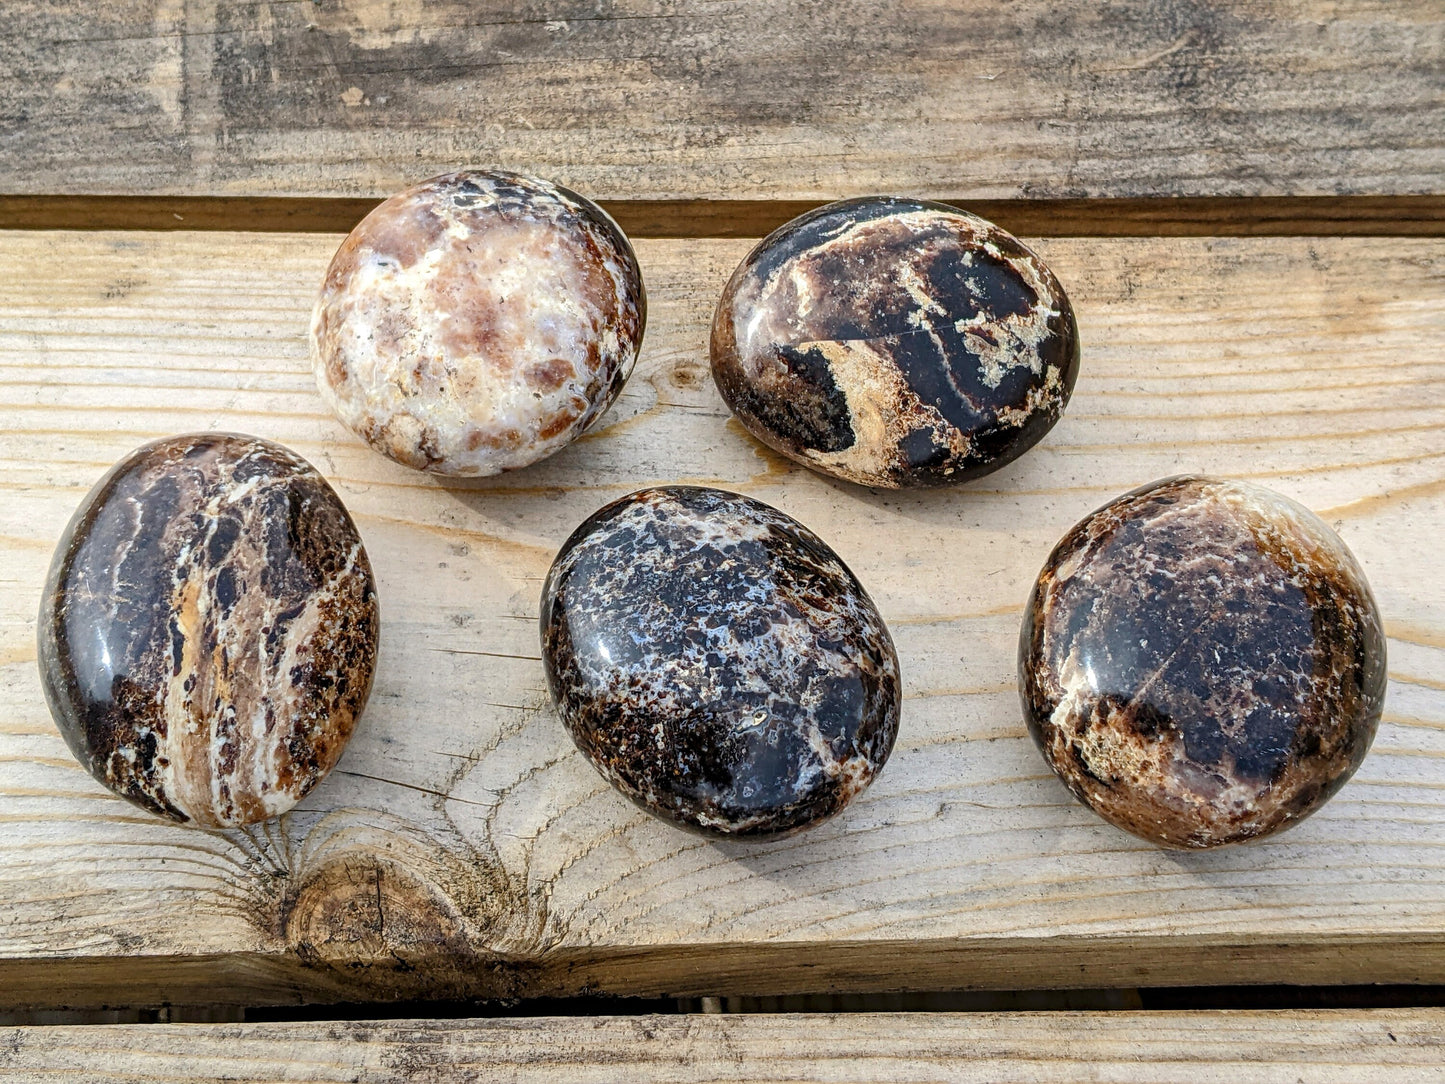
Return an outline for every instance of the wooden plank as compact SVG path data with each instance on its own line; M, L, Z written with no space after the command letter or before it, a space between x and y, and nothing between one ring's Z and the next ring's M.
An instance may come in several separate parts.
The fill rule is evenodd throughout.
M331 235L0 233L0 642L0 1002L13 1006L577 993L781 993L843 989L1445 981L1445 600L1438 557L1445 516L1445 241L1262 239L1049 240L1038 244L1074 297L1084 344L1083 372L1066 418L1038 448L1001 472L959 491L880 495L821 479L765 451L731 422L707 375L706 344L712 304L746 241L641 242L652 312L639 369L600 429L544 465L485 483L450 483L407 471L371 453L324 412L307 366L305 336L312 293L338 239ZM1151 478L1192 469L1255 479L1304 501L1336 525L1368 571L1387 621L1391 677L1384 725L1363 769L1323 812L1281 837L1208 855L1165 853L1105 825L1068 797L1025 736L1013 680L1021 603L1050 546L1082 513ZM110 463L143 439L206 427L245 430L286 442L320 466L355 513L377 570L384 618L383 655L373 700L337 772L280 823L248 833L209 834L159 823L110 796L72 761L48 716L35 670L34 615L50 550L78 500ZM796 839L764 845L718 844L684 835L634 810L581 760L549 709L537 653L535 615L541 579L558 544L598 504L644 484L681 480L718 484L773 502L828 538L869 588L896 635L907 697L898 748L878 783L844 816Z
M1344 1011L750 1015L526 1018L473 1020L227 1025L155 1025L13 1028L0 1030L0 1071L16 1081L220 1081L386 1082L425 1079L641 1084L654 1081L931 1082L994 1084L1088 1081L1232 1084L1244 1079L1265 1083L1438 1082L1445 1059L1445 1012L1436 1008Z
M1043 0L908 0L821 4L800 0L647 0L469 3L465 0L164 0L80 6L48 0L8 3L0 49L0 193L382 196L410 181L467 163L525 167L605 199L815 200L882 190L967 199L1174 196L1408 195L1445 192L1444 12L1436 0L1299 0L1061 5Z

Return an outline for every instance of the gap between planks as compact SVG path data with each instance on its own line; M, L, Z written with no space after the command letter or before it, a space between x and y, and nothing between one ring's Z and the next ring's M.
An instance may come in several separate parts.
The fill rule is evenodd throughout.
M1292 985L1367 984L1418 986L1436 983L1445 971L1445 937L1423 939L1384 935L1326 935L1241 944L1238 938L1187 935L1039 937L813 941L569 948L525 955L486 955L460 944L387 941L374 928L342 931L354 939L344 946L300 944L287 951L225 952L206 955L73 955L69 958L0 959L0 1004L14 1011L156 1009L169 1006L288 1007L394 1001L503 1001L589 997L738 999L817 996L867 990L871 996L935 992L985 992L1000 989L1063 991L1277 984L1286 973ZM409 927L428 917L407 915L393 898L394 917Z
M1224 198L1220 197L980 200L963 197L942 199L992 221L1015 234L1059 237L1234 236L1445 236L1445 195ZM182 230L327 233L347 232L380 201L373 198L75 195L0 195L0 229L129 230ZM824 204L822 200L605 200L599 201L630 236L641 238L749 238L762 236L795 217Z

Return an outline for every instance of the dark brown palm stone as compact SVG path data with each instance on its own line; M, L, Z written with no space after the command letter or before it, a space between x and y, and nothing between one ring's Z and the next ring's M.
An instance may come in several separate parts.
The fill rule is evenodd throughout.
M705 487L670 486L640 491L604 507L581 525L561 549L545 583L541 615L542 652L552 697L561 718L580 750L622 793L650 812L688 829L720 837L763 839L798 831L838 812L869 784L884 765L896 737L901 702L897 658L886 625L858 580L824 542L789 516L750 498Z
M1078 523L1053 550L1030 596L1020 642L1020 690L1028 727L1053 769L1079 798L1113 824L1162 845L1202 849L1263 836L1289 826L1316 810L1347 781L1366 755L1381 716L1386 683L1385 642L1377 607L1361 568L1337 535L1307 508L1255 485L1197 477L1177 477L1156 482L1118 498Z
M760 441L816 471L863 485L893 488L958 483L989 473L1018 457L1041 440L1062 414L1077 378L1080 344L1072 308L1057 279L1036 255L1011 235L983 219L942 204L872 196L828 205L788 223L763 240L742 262L723 291L712 328L711 361L715 383L736 417Z
M39 658L44 691L61 734L76 756L102 784L153 813L205 827L230 827L261 821L292 808L336 763L369 696L377 653L378 611L372 572L356 527L334 491L308 463L280 445L256 437L211 433L170 438L140 447L111 469L85 498L60 541L50 570L39 616Z

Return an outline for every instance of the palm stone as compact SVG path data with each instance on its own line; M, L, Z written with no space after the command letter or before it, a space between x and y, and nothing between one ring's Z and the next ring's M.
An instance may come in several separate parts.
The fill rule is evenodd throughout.
M580 195L540 179L495 170L464 170L425 181L387 199L358 224L336 252L323 282L311 320L311 357L320 392L340 420L377 450L407 466L445 475L483 476L520 468L554 454L585 432L614 402L633 369L645 325L646 303L641 272L629 240L604 210Z
M1116 499L1078 523L1053 550L1032 591L1022 629L1019 662L1020 687L1026 723L1049 764L1077 796L1110 822L1156 843L1179 848L1206 848L1260 837L1290 826L1322 806L1361 765L1380 721L1386 684L1385 640L1376 604L1361 568L1337 535L1312 512L1278 494L1246 483L1187 476L1158 481Z
M1072 308L1056 277L1032 251L994 224L946 205L908 199L873 197L833 203L790 222L762 241L735 270L716 309L711 338L711 369L720 394L743 425L760 441L818 472L868 486L893 488L960 483L994 471L1036 445L1059 419L1072 392L1079 366L1078 332Z
M762 839L798 831L840 811L876 777L893 747L901 708L898 663L888 630L862 585L824 541L790 517L754 499L709 488L668 486L640 491L606 506L586 520L565 543L546 579L541 614L541 640L548 683L559 715L580 750L622 793L647 810L677 825L719 837Z
M273 817L294 806L336 763L368 698L376 661L379 613L372 571L355 525L333 490L307 462L280 445L256 437L210 433L166 439L140 447L112 468L87 495L60 540L46 583L38 624L40 668L45 695L64 741L98 781L143 808L170 819L205 827L239 826Z

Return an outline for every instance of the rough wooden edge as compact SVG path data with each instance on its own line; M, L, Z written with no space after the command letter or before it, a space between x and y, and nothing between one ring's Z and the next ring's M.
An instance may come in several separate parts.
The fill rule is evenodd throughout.
M986 200L948 199L1021 235L1126 237L1141 236L1445 236L1445 195L1405 196ZM347 232L378 203L375 198L64 195L54 196L0 195L0 229L244 230L258 232ZM603 200L603 204L631 236L659 238L742 238L762 236L794 217L820 205L820 201L772 200Z
M816 944L734 944L556 952L538 959L456 959L433 948L384 958L359 952L355 960L331 954L323 960L304 952L191 956L81 957L0 960L0 1007L10 1010L145 1008L170 1004L290 1005L413 999L528 998L579 994L642 997L685 997L961 990L1193 986L1219 984L1322 983L1445 984L1445 937L1360 936L1245 944L1220 937L986 938L899 941L840 941L832 948L825 978L820 972Z
M238 1024L54 1026L0 1029L0 1070L9 1079L243 1080L380 1081L426 1079L621 1081L727 1080L1044 1081L1083 1079L1113 1081L1363 1080L1436 1080L1445 1051L1445 1009L1299 1011L920 1013L684 1015Z

